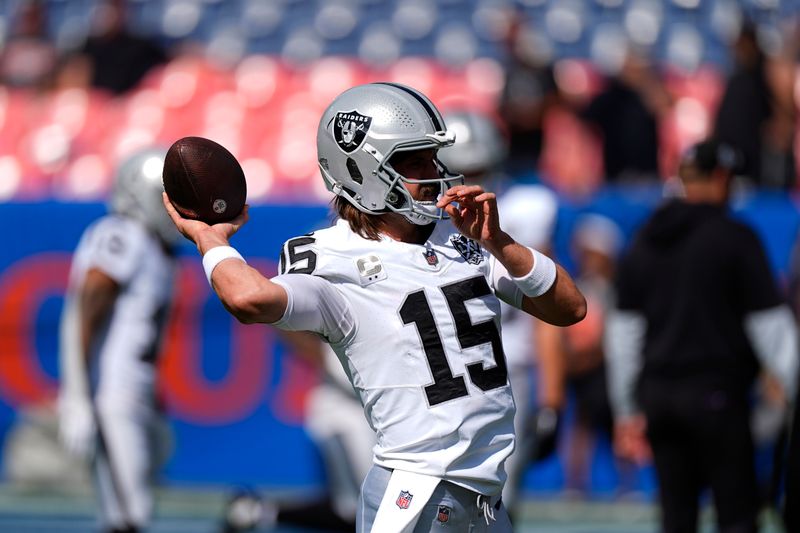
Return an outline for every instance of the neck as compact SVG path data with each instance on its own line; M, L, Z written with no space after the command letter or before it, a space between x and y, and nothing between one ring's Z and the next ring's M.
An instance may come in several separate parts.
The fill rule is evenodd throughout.
M432 223L425 225L417 225L410 222L403 216L395 213L383 215L385 222L381 232L394 240L411 244L424 244L430 236L436 224Z
M727 188L721 184L713 181L689 181L684 183L685 201L688 203L698 204L703 203L707 204L722 205L727 202Z

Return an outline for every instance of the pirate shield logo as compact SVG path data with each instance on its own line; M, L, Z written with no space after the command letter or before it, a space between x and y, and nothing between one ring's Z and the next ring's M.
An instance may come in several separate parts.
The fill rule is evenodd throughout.
M476 265L481 263L484 259L480 245L476 242L460 234L455 234L451 236L450 240L454 247L468 263Z
M334 125L333 129L334 137L339 147L346 153L351 153L360 147L364 141L366 134L370 127L372 118L361 114L355 111L338 112L334 120Z

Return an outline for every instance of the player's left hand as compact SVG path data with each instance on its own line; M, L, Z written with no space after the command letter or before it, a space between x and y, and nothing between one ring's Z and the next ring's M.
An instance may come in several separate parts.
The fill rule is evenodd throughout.
M499 222L496 197L494 193L485 191L480 185L457 185L447 190L437 203L437 207L443 208L450 217L453 223L460 233L469 238L483 244L492 241L502 234Z

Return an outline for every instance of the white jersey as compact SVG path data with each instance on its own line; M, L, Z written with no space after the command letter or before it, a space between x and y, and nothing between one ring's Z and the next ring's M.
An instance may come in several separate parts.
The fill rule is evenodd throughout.
M436 476L483 494L498 494L505 480L503 464L514 447L513 417L515 409L507 376L507 368L500 337L500 303L495 295L519 307L522 295L502 265L472 241L461 236L449 222L439 222L425 245L404 243L384 237L380 242L364 239L351 231L347 222L340 220L335 226L287 241L281 259L281 275L273 280L285 287L290 298L285 315L274 325L282 329L314 331L330 342L362 403L368 421L376 433L375 462L381 466Z
M175 262L165 251L159 240L136 221L116 215L108 215L93 223L84 233L74 254L61 326L61 348L66 358L80 352L80 339L77 295L89 270L97 268L116 281L121 288L112 313L97 340L91 347L91 355L94 393L99 396L141 398L144 393L152 395L155 379L155 357L173 289Z
M523 245L540 250L549 248L552 239L558 206L556 195L549 189L544 186L536 184L521 184L510 187L498 200L498 211L500 215L501 227ZM533 317L506 304L502 305L502 315L503 341L509 368L514 369L530 366L535 363L533 355L534 349Z

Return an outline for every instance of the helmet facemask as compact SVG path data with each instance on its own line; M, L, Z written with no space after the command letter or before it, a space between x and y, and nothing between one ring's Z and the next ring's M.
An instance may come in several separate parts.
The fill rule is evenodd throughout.
M463 184L463 176L451 173L435 155L433 161L436 166L438 178L432 179L417 179L406 177L393 168L390 161L394 155L405 152L411 152L429 149L435 150L452 145L452 136L442 132L442 141L437 140L429 144L422 143L418 141L397 144L389 153L379 159L375 175L388 186L384 199L386 208L391 211L402 215L411 222L418 225L426 225L436 221L450 218L443 209L436 207L438 201L450 187L459 184ZM415 200L405 184L420 184L429 185L433 183L438 184L439 190L435 200Z

